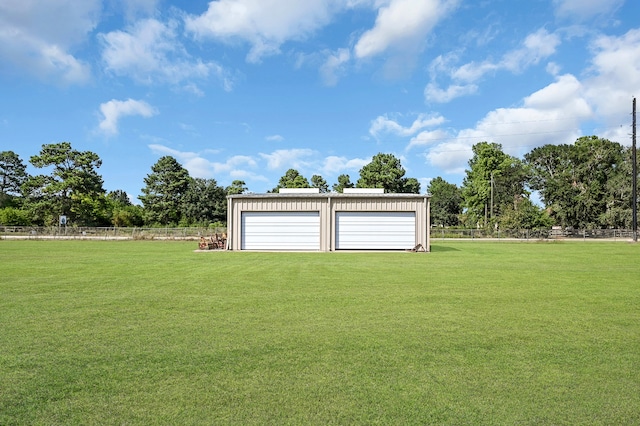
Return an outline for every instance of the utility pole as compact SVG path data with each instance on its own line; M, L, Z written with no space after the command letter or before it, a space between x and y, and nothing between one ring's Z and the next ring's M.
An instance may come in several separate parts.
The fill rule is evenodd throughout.
M490 212L491 214L491 219L493 219L493 215L494 195L494 176L492 171L491 173L490 188L491 208Z
M638 238L637 223L637 207L638 203L637 196L637 175L636 142L636 99L634 96L632 107L632 204L633 202L632 211L632 219L633 241L637 242Z

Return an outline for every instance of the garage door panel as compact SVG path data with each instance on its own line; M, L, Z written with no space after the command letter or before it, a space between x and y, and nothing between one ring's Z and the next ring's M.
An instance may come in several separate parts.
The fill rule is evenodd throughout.
M242 212L242 224L241 249L246 250L320 250L320 227L319 212Z
M415 212L337 212L336 217L336 249L360 250L365 249L401 250L415 247Z

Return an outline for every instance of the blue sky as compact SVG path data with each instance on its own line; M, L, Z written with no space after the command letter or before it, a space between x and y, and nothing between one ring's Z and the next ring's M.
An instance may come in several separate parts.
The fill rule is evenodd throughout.
M640 94L640 2L634 0L219 0L213 1L113 0L1 0L0 13L0 150L13 150L26 162L46 144L69 141L76 150L96 152L104 162L100 170L106 190L125 190L135 201L152 166L162 155L172 155L195 177L214 178L222 187L243 179L251 192L267 192L290 167L308 177L320 173L331 186L340 174L349 174L355 183L360 169L379 151L399 156L408 176L418 178L424 191L429 180L437 176L460 185L474 143L485 141L501 143L506 152L519 157L543 143L572 143L578 136L595 134L630 146L632 98ZM28 167L31 174L47 172Z

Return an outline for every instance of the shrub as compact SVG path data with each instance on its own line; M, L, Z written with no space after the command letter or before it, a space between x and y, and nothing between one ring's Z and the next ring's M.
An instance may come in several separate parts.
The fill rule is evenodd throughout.
M7 226L27 226L32 224L30 215L27 211L11 207L6 207L0 210L0 224Z

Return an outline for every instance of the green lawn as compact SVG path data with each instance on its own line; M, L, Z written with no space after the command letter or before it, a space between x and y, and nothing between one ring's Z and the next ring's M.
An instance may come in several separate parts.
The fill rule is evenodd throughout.
M49 424L180 424L387 424L594 424L609 425L640 424L640 246L627 243L541 243L435 242L432 253L289 253L193 252L196 243L144 241L0 241L0 425Z

